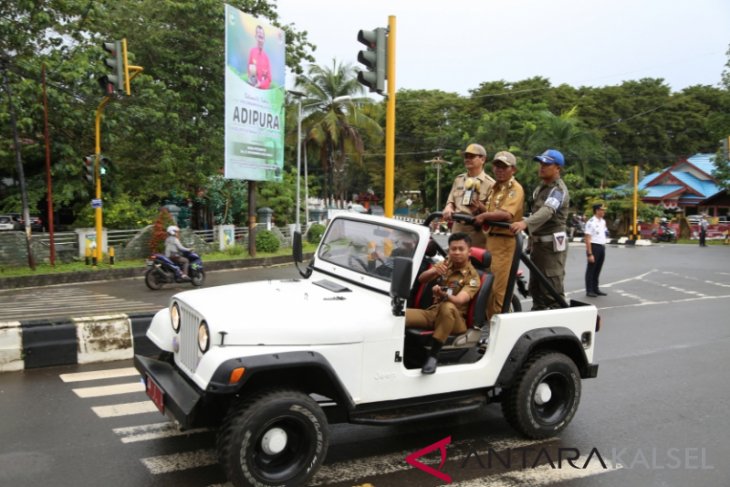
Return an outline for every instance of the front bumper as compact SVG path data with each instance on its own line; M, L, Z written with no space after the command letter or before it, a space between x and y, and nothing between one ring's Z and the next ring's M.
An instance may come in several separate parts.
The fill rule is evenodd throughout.
M179 423L182 430L192 427L197 409L201 401L202 393L195 387L186 381L171 364L139 355L134 355L134 366L140 373L145 383L151 378L163 392L164 413Z

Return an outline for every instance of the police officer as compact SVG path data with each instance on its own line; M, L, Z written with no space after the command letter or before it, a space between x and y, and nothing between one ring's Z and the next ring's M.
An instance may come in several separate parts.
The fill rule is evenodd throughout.
M438 362L437 355L450 334L458 334L466 332L466 315L470 302L477 294L480 284L479 275L469 260L471 240L467 233L456 232L448 238L449 247L447 259L423 272L418 278L419 282L436 282L432 289L435 304L424 310L411 308L406 309L405 326L423 329L433 329L431 348L421 371L424 374L433 374L436 370Z
M532 212L529 217L511 224L509 229L514 233L528 229L530 234L531 260L547 279L555 290L564 298L564 280L567 251L567 241L566 224L569 201L568 190L560 176L560 172L565 163L562 153L554 149L549 149L532 159L540 163L539 176L542 181L533 194ZM530 274L529 290L533 300L532 310L540 310L560 307L559 303L540 282L536 275Z
M516 170L516 158L511 152L501 151L496 154L492 162L496 183L492 188L488 197L486 211L478 215L474 220L481 225L486 221L497 221L508 222L521 221L523 216L524 196L524 190L514 177ZM502 311L510 271L515 249L516 240L511 232L507 228L497 227L491 227L486 229L487 234L486 245L492 256L491 272L495 276L487 307L487 316L490 317Z
M463 153L466 172L457 176L454 181L445 206L443 210L443 219L450 220L455 212L473 215L486 211L486 202L488 193L495 181L483 171L483 166L486 160L486 150L479 144L471 143ZM483 248L485 247L485 238L482 231L471 225L465 225L459 222L454 222L452 232L463 232L468 234L472 241L472 245Z

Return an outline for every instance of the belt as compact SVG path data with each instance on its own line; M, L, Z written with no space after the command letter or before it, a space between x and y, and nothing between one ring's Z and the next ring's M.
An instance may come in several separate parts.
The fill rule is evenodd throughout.
M503 237L514 238L514 235L512 234L494 233L488 233L487 235L490 237L494 236L499 237Z
M553 240L553 235L532 235L531 238L537 241L542 242L552 242Z

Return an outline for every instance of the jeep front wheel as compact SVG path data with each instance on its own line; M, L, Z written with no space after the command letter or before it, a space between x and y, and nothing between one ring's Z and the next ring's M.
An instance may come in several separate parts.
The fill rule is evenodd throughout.
M253 398L234 403L222 424L217 443L219 459L232 483L237 486L303 485L315 474L325 457L328 446L328 434L326 417L317 403L308 396L298 391L286 390L267 391Z
M578 408L581 392L581 381L578 369L572 360L563 354L550 352L537 354L527 360L518 374L513 385L506 391L502 401L502 410L505 418L511 426L524 435L534 439L545 438L559 433L569 424Z

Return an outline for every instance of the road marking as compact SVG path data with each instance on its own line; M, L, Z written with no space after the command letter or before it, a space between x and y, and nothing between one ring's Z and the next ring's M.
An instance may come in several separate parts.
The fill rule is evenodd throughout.
M588 461L586 468L575 468L571 467L555 468L549 464L540 465L533 468L528 468L497 475L448 484L452 487L511 487L527 485L537 487L577 479L589 477L621 469L621 465L615 465L609 461L605 462L606 468L596 459L584 455L573 461L575 465L582 466Z
M90 408L101 418L117 417L154 412L159 412L156 406L151 401L147 400L145 401L104 406L98 406Z
M133 367L128 367L124 368L120 368L100 370L85 372L61 374L59 376L63 382L72 382L87 381L123 377L139 375L139 372Z
M145 392L145 386L140 382L132 382L134 383L129 383L105 386L80 388L72 389L80 398L86 398L107 396L140 392Z
M129 443L154 440L180 436L184 436L213 431L208 428L200 428L181 431L175 422L164 422L158 423L128 427L116 428L112 431L121 438L122 443Z
M212 450L207 449L175 454L143 458L141 460L151 474L156 475L168 473L213 465L218 463L216 455Z

